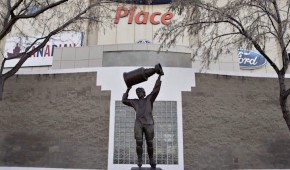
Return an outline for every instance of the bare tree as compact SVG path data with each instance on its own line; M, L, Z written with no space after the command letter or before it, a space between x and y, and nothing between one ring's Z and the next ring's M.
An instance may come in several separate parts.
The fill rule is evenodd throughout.
M197 56L202 57L202 62L207 68L210 62L216 60L221 54L228 53L232 48L243 47L249 48L254 47L267 61L275 71L278 77L280 90L279 97L280 106L285 120L290 132L290 116L287 104L287 99L290 93L290 88L285 85L285 74L288 68L289 60L287 52L287 48L290 42L290 22L289 18L290 6L290 0L213 0L174 0L169 9L182 16L174 24L161 28L157 35L160 39L162 43L162 47L174 44L179 37L186 34L199 37L199 42L194 44L197 49L193 56L193 60ZM266 48L267 44L272 41L276 42L279 56L270 56L269 52L270 50ZM279 62L272 59L279 58Z
M32 36L38 33L38 37L35 37L35 41L26 47L25 51L8 58L4 56L2 51L3 58L0 70L0 100L2 100L4 84L7 79L15 74L21 67L26 60L36 52L44 47L49 40L55 35L64 31L81 31L86 29L91 26L102 25L106 23L105 20L109 18L109 10L106 4L110 1L98 0L0 0L0 42L5 40L6 37L16 36ZM5 62L14 59L19 59L16 65L12 68L4 73L4 68Z

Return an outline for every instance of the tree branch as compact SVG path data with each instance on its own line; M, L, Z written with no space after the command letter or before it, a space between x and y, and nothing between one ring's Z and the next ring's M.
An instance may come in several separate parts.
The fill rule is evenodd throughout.
M4 26L8 23L10 16L11 4L11 0L7 0L6 2L6 6L7 12L6 10L6 15L3 21L3 26Z
M288 5L287 12L286 16L287 16L284 22L285 22L283 30L283 33L282 33L284 37L284 35L287 29L287 23L289 23L289 18L290 6L290 2Z
M0 78L2 76L4 67L6 60L6 58L4 58L1 64L0 73Z
M2 40L11 30L14 24L20 19L24 19L37 17L37 16L46 11L63 3L69 0L61 0L57 2L56 2L44 7L38 11L32 14L26 15L21 15L11 16L10 22L9 20L8 23L3 26L5 27L1 30L0 35L0 40Z
M34 18L44 12L59 5L68 1L69 0L60 0L60 1L50 4L38 10L38 11L31 14L25 15L18 15L17 14L16 19L21 19Z
M206 44L207 42L214 41L217 39L227 36L236 35L240 35L240 32L233 32L231 33L227 33L219 35L216 36L204 42L206 43L203 44Z
M49 40L52 36L58 33L74 22L76 21L89 10L94 7L98 5L98 3L94 3L96 4L92 4L85 9L77 15L66 22L62 25L51 32L45 37L39 38L40 39L45 39L37 47L28 52L25 52L21 57L17 64L10 70L1 76L4 80L6 80L10 77L14 75L21 67L26 60L32 55L39 50L44 47ZM36 43L36 40L33 42Z
M257 42L250 37L248 37L245 35L253 44L256 49L260 52L260 54L264 56L268 63L270 63L270 64L273 68L278 75L279 73L280 72L278 67L277 66L264 51Z
M278 6L276 0L272 0L274 1L272 2L274 6L275 11L276 11L278 28L278 39L280 47L282 51L282 58L283 66L281 70L281 73L284 75L285 74L287 69L288 69L288 62L289 64L288 56L286 50L286 46L285 46L283 29L281 17Z
M288 40L286 45L285 46L285 51L288 46L290 42L290 37L289 40Z
M290 88L289 88L285 91L283 92L285 93L280 94L283 96L281 97L285 99L289 96L290 92Z
M22 0L18 0L9 11L13 12L15 9L19 7L19 5L24 1Z

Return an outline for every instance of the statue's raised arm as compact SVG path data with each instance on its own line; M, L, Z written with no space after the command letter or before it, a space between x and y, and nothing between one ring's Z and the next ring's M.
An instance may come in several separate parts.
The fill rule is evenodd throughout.
M128 94L131 88L132 87L128 87L126 91L123 95L122 99L122 103L128 106L129 106L133 107L132 103L130 99L128 99Z
M160 80L162 75L159 75L156 81L152 91L149 95L150 97L150 101L153 103L157 97L159 93L161 86L161 82L162 84L161 80Z

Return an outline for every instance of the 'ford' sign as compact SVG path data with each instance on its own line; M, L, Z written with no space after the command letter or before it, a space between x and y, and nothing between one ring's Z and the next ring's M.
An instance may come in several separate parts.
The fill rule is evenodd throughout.
M240 69L255 69L260 68L266 64L267 62L266 60L259 52L251 50L243 49L238 49L238 53Z

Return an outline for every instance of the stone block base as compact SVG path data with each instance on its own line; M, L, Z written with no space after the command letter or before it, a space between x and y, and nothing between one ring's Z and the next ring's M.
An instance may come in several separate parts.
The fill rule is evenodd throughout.
M132 167L131 170L162 170L161 168L155 167L157 168L145 167L140 167L142 168L136 167Z

